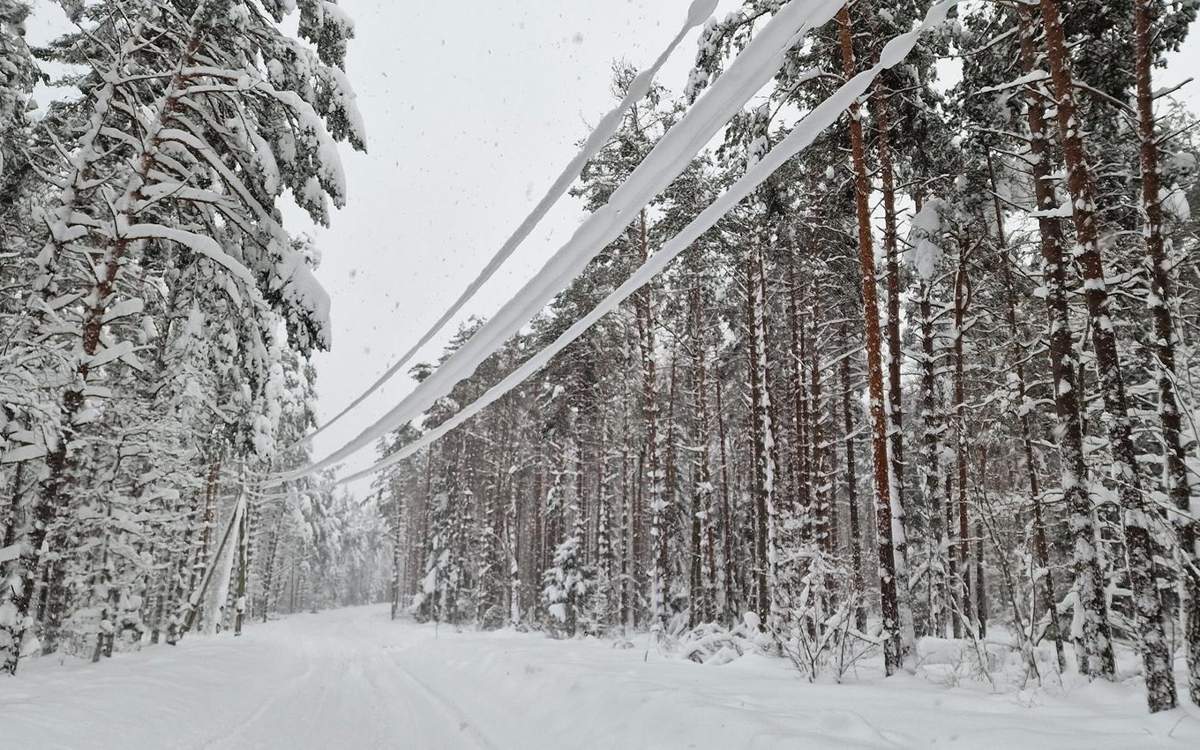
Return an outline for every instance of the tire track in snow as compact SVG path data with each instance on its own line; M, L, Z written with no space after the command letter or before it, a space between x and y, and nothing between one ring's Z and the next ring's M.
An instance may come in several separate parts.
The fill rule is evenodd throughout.
M469 745L477 747L490 747L490 742L485 737L482 744L476 736L464 734L461 728L448 726L447 722L439 720L432 724L429 718L445 712L436 702L429 700L425 691L413 690L409 679L402 686L395 677L402 672L393 660L380 661L375 653L368 657L371 668L364 671L364 677L371 687L370 699L376 715L393 716L398 708L404 713L406 735L380 747L436 747L441 748L460 747L464 741ZM392 650L384 646L385 653Z
M396 673L402 676L424 696L430 704L437 708L459 728L461 735L470 739L476 747L486 750L498 750L499 746L495 744L475 725L467 714L452 701L420 679L397 658L392 658L390 662L396 669Z
M255 724L270 710L286 697L291 697L297 694L310 683L316 670L315 661L309 648L303 649L305 668L298 677L288 678L289 687L275 692L260 703L258 707L247 717L213 738L205 740L197 746L198 750L215 750L222 747L239 747L230 743L243 735L245 731Z

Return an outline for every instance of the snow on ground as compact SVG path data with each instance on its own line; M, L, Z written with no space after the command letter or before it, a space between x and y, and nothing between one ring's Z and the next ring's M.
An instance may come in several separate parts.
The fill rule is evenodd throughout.
M44 659L25 665L21 677L0 681L0 749L89 750L384 748L391 750L589 748L943 748L1200 748L1200 712L1186 708L1154 717L1146 715L1142 696L1133 686L1099 684L991 695L984 687L948 687L910 674L885 680L861 673L851 685L810 684L783 660L752 656L721 666L703 666L661 654L641 636L633 649L617 649L602 640L555 641L538 634L455 632L450 628L389 621L387 607L376 606L297 616L250 628L245 636L189 637L179 647L156 646L97 665Z

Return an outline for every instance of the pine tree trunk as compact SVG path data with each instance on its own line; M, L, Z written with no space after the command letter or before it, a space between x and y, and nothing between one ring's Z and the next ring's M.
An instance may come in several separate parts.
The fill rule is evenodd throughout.
M807 430L811 447L810 474L813 487L811 493L816 521L816 539L819 549L827 555L836 554L836 519L826 481L826 449L824 445L825 436L822 427L823 422L821 405L823 385L821 375L822 369L821 350L818 344L818 328L820 297L814 293L810 310L810 329L811 353L807 358L809 366L809 388L811 405L808 410L809 424ZM827 585L825 590L832 590L832 585Z
M106 521L102 535L100 551L97 568L92 575L93 580L92 595L99 591L105 592L98 605L99 619L91 661L96 664L105 653L111 656L110 638L113 632L114 611L111 606L111 597L112 581L109 554L109 545L110 541L109 530L112 516L113 506L110 498L106 503L105 517ZM94 599L93 606L97 606Z
M1047 630L1054 642L1059 673L1063 672L1066 666L1065 651L1057 614L1057 595L1049 555L1049 546L1045 527L1040 484L1035 463L1028 405L1028 389L1024 363L1025 351L1021 342L1016 309L1016 289L1012 277L1010 256L1004 218L990 150L986 154L989 177L993 193L993 205L997 225L998 243L1003 255L1000 261L1006 301L1006 319L1012 341L1012 354L1015 367L1020 434L1033 514L1032 527L1034 553L1037 569L1033 582L1046 610L1048 621ZM1031 618L1036 623L1036 609Z
M237 576L234 603L234 636L241 636L246 606L248 577L248 571L251 563L250 554L250 535L251 531L250 514L247 509L242 512L238 526L238 535L237 558L235 563L237 567Z
M598 589L596 596L597 606L593 610L597 635L607 634L611 624L611 603L608 598L611 588L613 565L610 534L611 520L611 495L605 491L598 494L596 549ZM601 482L605 472L606 462L602 460L600 464Z
M693 481L691 571L692 626L712 620L715 615L713 595L715 588L715 562L713 558L713 487L709 460L710 428L707 399L707 371L705 362L706 342L701 288L698 283L689 290L690 324L690 342L692 357L692 394L694 419L693 448ZM708 565L704 565L706 556Z
M1028 99L1027 117L1030 131L1031 174L1039 216L1040 249L1043 256L1049 336L1048 347L1054 384L1054 395L1060 463L1060 483L1073 540L1074 589L1080 625L1076 638L1077 667L1082 674L1114 679L1115 661L1098 552L1092 504L1088 489L1088 472L1083 453L1081 401L1081 391L1076 367L1079 360L1070 322L1065 245L1061 224L1047 214L1058 206L1051 177L1052 167L1045 112L1040 92L1035 91ZM1036 43L1039 9L1029 4L1019 4L1018 10L1021 26L1020 41L1022 68L1027 75L1039 69L1039 55Z
M938 409L937 357L935 347L931 291L929 283L922 278L919 289L919 309L922 350L922 429L923 459L920 473L927 526L930 537L926 542L929 560L926 586L929 615L929 633L944 633L946 629L948 606L946 600L949 592L946 578L945 537L942 520L943 491L941 484L941 464L943 425Z
M855 428L853 416L853 394L850 372L850 354L845 354L841 363L842 413L844 424L845 480L849 513L851 570L851 586L855 599L855 627L860 632L865 632L867 625L866 592L862 550L862 536L857 488L857 460L855 446ZM842 341L850 342L843 328L840 337Z
M815 517L812 505L812 491L813 481L810 462L809 409L808 396L803 367L807 361L806 327L800 309L800 288L796 276L797 259L794 255L788 269L788 300L790 323L790 361L793 429L791 470L794 489L794 502L799 515L802 543L810 543L813 538Z
M899 612L902 641L905 645L913 643L915 628L912 617L904 486L904 443L901 377L902 353L900 330L900 281L895 181L891 144L890 90L879 81L872 96L876 119L877 147L883 204L886 287L888 374L887 412L889 425L890 484L897 585L900 592Z
M283 517L282 511L275 522L271 533L263 577L261 600L261 622L267 622L271 609L275 583L275 573L277 565L276 561Z
M1104 269L1098 238L1094 185L1074 104L1074 84L1057 0L1041 0L1048 63L1054 87L1060 135L1067 172L1067 182L1073 205L1078 260L1084 280L1084 295L1091 318L1092 340L1108 428L1114 474L1122 511L1129 581L1133 595L1150 712L1173 708L1177 701L1169 647L1166 638L1163 608L1157 589L1150 524L1152 512L1142 490L1115 331L1110 312Z
M392 546L393 544L391 587L390 593L391 597L390 619L395 620L400 610L402 593L402 582L403 548L402 530L404 510L401 496L398 489L393 494L393 501L394 505L392 521Z
M978 637L982 639L987 636L988 609L987 590L984 575L984 555L985 547L982 522L976 519L975 524L976 554L975 559L975 574L974 578L975 588L974 612ZM986 478L983 484L986 488Z
M679 476L676 447L678 443L675 408L678 392L677 363L678 343L672 344L669 374L666 423L662 438L665 443L663 447L664 461L663 471L664 479L662 527L656 550L660 568L663 572L665 609L669 620L674 611L670 598L673 586L672 539L683 530L679 497Z
M195 570L192 559L197 549L195 539L197 528L197 517L200 511L198 498L193 500L192 508L185 517L181 548L178 554L178 562L169 583L165 606L166 612L170 613L167 628L166 642L170 645L175 645L181 635L182 618L186 605L184 601L195 583L193 578Z
M1175 324L1172 313L1173 293L1165 244L1158 145L1154 113L1152 32L1154 9L1151 0L1134 0L1136 53L1135 57L1136 89L1144 226L1145 258L1150 286L1149 305L1152 316L1159 402L1159 418L1165 455L1165 474L1168 498L1181 517L1175 522L1182 572L1180 605L1184 621L1184 643L1188 673L1190 700L1200 706L1200 554L1197 549L1197 523L1191 515L1190 479L1187 466L1187 448L1183 438L1180 407L1176 392Z
M966 265L967 246L964 238L960 238L958 267L955 275L953 352L954 356L954 415L956 439L956 502L958 533L956 549L958 578L954 582L956 606L956 622L961 618L966 626L973 618L973 600L969 546L970 537L967 481L968 477L968 429L966 419L965 386L965 357L964 346L966 314L970 299L970 283Z
M169 552L165 557L165 564L158 583L157 590L153 598L152 610L149 616L151 621L150 644L156 645L161 641L163 626L166 620L167 610L172 580L172 574L176 567L176 561L175 556ZM169 550L172 546L169 541L167 546ZM169 540L173 538L173 533Z
M637 295L636 308L641 362L643 417L645 429L645 464L648 487L647 499L650 512L650 546L648 550L650 561L650 613L653 621L665 628L668 616L666 601L668 591L666 549L666 503L662 463L655 351L655 324L650 286L646 285ZM644 209L640 215L636 240L642 262L648 260L650 253L647 234L647 219Z
M631 580L633 573L631 560L633 551L633 496L630 479L632 468L631 449L629 443L632 433L630 418L629 390L626 380L623 389L621 466L620 471L621 486L620 567L620 579L618 613L618 619L621 626L627 630L632 626L632 591Z
M718 432L721 485L721 495L720 520L722 536L723 584L723 621L730 626L737 621L737 565L734 556L734 531L726 431L722 397L723 388L719 368L714 379L715 404Z
M505 523L509 560L509 626L516 628L522 624L521 589L521 570L520 561L521 555L520 534L521 524L520 507L517 501L517 493L510 490L510 496L505 516Z
M777 604L774 586L777 579L777 551L776 547L777 519L775 505L775 471L771 400L767 379L766 322L762 250L755 241L748 252L746 267L748 346L751 398L751 435L753 447L753 492L757 532L755 537L756 611L771 630L777 625Z
M874 482L885 674L891 676L901 667L904 653L908 650L903 642L899 611L900 605L897 581L888 457L888 426L884 402L884 376L882 362L882 338L879 320L876 275L869 200L870 183L866 162L861 108L857 102L850 107L849 122L853 168L855 173L859 255L863 295L869 399L873 433ZM848 79L856 73L849 10L843 6L838 15L843 73Z

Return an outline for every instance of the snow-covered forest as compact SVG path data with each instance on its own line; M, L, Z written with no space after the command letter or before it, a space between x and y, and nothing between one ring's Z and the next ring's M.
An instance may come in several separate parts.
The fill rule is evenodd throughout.
M145 746L273 747L301 715L275 717L290 658L306 659L297 700L324 701L305 681L318 669L354 697L354 732L312 746L388 746L358 712L409 700L462 724L445 735L409 710L426 747L561 747L577 714L633 711L623 680L655 679L706 706L725 684L753 708L721 707L721 724L688 724L686 705L654 692L663 720L578 740L583 747L927 746L942 737L969 747L1165 747L1200 742L1200 378L1200 127L1177 87L1161 84L1168 58L1188 43L1200 3L1190 0L680 0L678 32L653 60L614 59L608 114L580 130L574 156L452 304L428 312L432 324L363 392L319 391L314 353L337 350L319 261L343 249L311 238L356 192L388 189L349 181L340 159L371 144L352 88L355 22L332 0L58 0L74 29L43 44L25 42L26 18L53 0L0 0L0 673L0 748L5 745L6 690L79 695L68 723L103 725L107 704L86 686L109 670L131 685L158 670L204 699L221 684L198 660L226 668L262 706L225 735L146 735ZM559 203L574 201L586 217L499 309L473 316L472 301ZM482 684L547 708L547 735L532 742L481 697ZM52 734L35 712L15 729L19 747L75 746L88 734ZM940 717L942 699L1004 717L994 735ZM362 418L384 384L408 378L406 394ZM358 416L357 438L329 442L327 428ZM672 55L692 59L686 82L661 75ZM346 678L336 659L361 660ZM420 285L421 267L396 282Z

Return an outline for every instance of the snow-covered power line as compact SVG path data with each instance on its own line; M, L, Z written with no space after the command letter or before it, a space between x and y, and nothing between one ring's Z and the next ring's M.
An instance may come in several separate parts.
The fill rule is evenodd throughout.
M275 481L286 481L305 476L335 464L424 412L459 382L472 375L476 368L515 334L577 277L592 259L621 234L643 207L664 190L745 104L768 83L783 64L784 55L812 28L825 24L843 4L845 0L795 0L781 8L713 84L664 135L623 184L614 191L607 204L587 218L568 241L546 263L539 272L482 327L387 414L341 448L325 458L289 472L280 473Z
M856 99L865 94L880 72L903 62L923 32L941 23L949 10L959 0L943 0L929 10L923 22L907 33L893 38L884 48L876 65L858 74L807 114L787 136L761 160L754 164L724 193L635 271L633 275L555 340L474 401L463 408L447 421L370 467L338 481L345 483L365 477L408 457L437 440L519 385L543 367L557 354L659 273L678 255L685 250L786 162L811 145L820 134L831 126Z
M680 30L651 66L637 75L620 103L604 116L575 156L562 171L539 202L460 295L410 348L359 396L314 432L304 437L297 445L309 443L376 392L392 378L454 318L485 283L489 281L551 209L566 193L587 162L595 156L616 131L627 111L649 92L652 81L689 32L703 23L715 10L717 0L693 0L685 21Z

